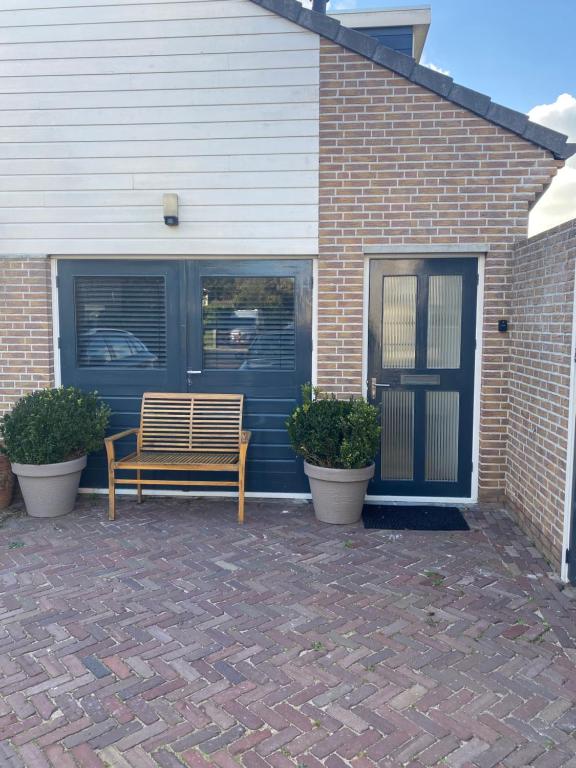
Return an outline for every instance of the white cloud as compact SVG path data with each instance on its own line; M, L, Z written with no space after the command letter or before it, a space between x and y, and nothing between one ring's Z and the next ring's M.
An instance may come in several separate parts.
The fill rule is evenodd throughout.
M331 0L328 4L328 10L331 12L335 12L345 10L353 10L358 8L358 0Z
M447 69L445 69L431 62L421 62L423 65L441 74L445 75L450 76L451 72Z
M529 227L529 236L534 235L576 217L576 155L566 161L566 166L560 170L547 191L538 202L530 214ZM569 94L565 93L558 96L555 102L536 106L529 111L528 115L531 120L568 135L569 141L576 142L576 98Z
M576 98L568 93L563 93L551 104L545 104L533 107L528 114L529 118L545 126L568 134L572 134L572 139L576 133Z

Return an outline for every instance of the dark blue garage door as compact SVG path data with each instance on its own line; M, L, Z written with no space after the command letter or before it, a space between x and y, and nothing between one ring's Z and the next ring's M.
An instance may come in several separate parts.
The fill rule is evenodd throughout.
M63 260L58 267L62 384L97 390L113 409L112 433L138 424L141 395L146 391L243 392L246 397L244 425L253 432L247 471L247 490L289 493L308 490L301 466L289 447L285 426L286 418L300 397L300 386L311 379L312 262L299 260L266 261L262 260L231 261ZM108 477L103 453L91 457L82 481L83 487L106 487Z

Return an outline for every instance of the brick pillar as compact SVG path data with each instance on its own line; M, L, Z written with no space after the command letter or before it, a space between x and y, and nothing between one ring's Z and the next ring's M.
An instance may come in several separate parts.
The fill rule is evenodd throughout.
M50 268L49 259L20 259L0 260L0 412L6 411L17 399L27 392L42 387L52 386L54 381Z

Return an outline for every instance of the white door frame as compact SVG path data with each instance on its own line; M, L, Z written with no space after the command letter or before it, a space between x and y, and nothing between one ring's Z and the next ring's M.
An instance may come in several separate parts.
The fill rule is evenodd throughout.
M574 283L571 350L568 426L565 481L565 495L563 527L563 534L560 577L563 581L568 582L568 564L566 560L566 553L570 547L573 519L572 506L576 437L576 276L575 274Z
M56 387L60 387L62 383L61 368L61 359L59 342L60 332L59 309L58 272L58 263L56 258L50 258L51 297L52 321L53 364L54 366L54 383Z
M371 247L365 249L364 278L362 365L363 395L367 397L368 358L369 288L370 262L383 259L476 258L478 262L478 282L477 293L475 371L474 376L472 454L473 467L471 481L471 495L467 497L449 497L374 495L367 495L367 503L395 502L432 503L442 504L449 503L476 503L478 499L479 476L478 472L479 458L481 368L483 340L484 293L485 258L489 247L475 244L470 246L456 246L451 244L446 246L395 246Z

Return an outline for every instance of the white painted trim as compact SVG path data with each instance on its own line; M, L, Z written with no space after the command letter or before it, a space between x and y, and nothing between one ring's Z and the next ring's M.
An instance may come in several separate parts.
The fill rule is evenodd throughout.
M367 495L365 499L365 504L399 504L397 505L407 504L424 503L428 505L443 505L450 504L455 505L472 504L476 502L471 498L461 497L453 497L399 496Z
M239 493L232 491L192 491L170 490L153 489L149 490L144 489L144 495L147 496L196 498L199 497L214 497L237 498ZM298 500L304 500L308 501L312 498L310 493L258 492L245 492L246 498L252 498ZM79 494L85 494L108 495L108 488L92 488L88 487L79 489ZM128 488L117 488L115 492L119 495L136 495L136 489Z
M388 258L406 258L410 255L419 254L424 254L430 258L448 258L452 257L457 258L465 258L466 255L475 256L479 253L487 253L490 249L488 244L475 243L473 244L457 244L452 243L448 244L431 245L429 244L401 245L373 245L365 246L363 250L365 254L374 256L379 255L384 255Z
M369 8L365 10L351 9L344 9L333 12L328 11L328 15L339 20L347 26L355 27L390 26L410 26L416 23L430 23L431 19L430 5L403 6L384 8Z
M485 256L481 253L478 257L478 274L476 320L476 340L474 386L473 399L473 426L472 437L473 441L472 454L473 469L471 482L472 498L473 502L478 501L479 487L479 463L480 441L480 421L481 399L483 333L484 307Z
M484 294L485 253L473 252L469 247L461 253L456 254L459 258L472 257L478 259L478 275L476 325L476 340L473 409L472 453L473 469L471 477L471 497L458 497L392 496L367 496L367 503L397 502L470 504L477 502L479 489L479 472L480 412L481 385L482 373L481 369L483 338ZM374 257L365 256L364 273L363 300L364 304L363 321L363 338L362 342L363 358L363 390L366 397L367 389L369 293L369 279L370 261L378 259ZM381 259L398 258L410 258L409 254L398 255L394 254L386 255L381 254ZM426 258L442 257L443 253L435 255L424 252Z
M405 504L422 503L442 505L449 504L458 505L471 503L471 499L447 497L401 497L368 495L365 500L366 504L374 505L391 503L400 505ZM231 491L189 491L152 489L144 491L145 496L195 498L237 498L237 492ZM311 501L312 497L310 493L251 492L246 492L246 498L280 500ZM108 496L108 488L87 488L79 488L79 493L83 495L94 494ZM136 488L116 488L117 495L136 496Z
M140 261L144 260L167 261L200 261L204 260L215 261L248 260L252 261L263 260L271 261L294 260L312 260L316 259L316 254L219 254L212 255L184 254L61 254L48 257L56 260L133 260Z
M61 368L61 358L59 344L60 329L59 322L59 299L57 282L58 270L58 265L56 259L51 259L50 264L51 288L52 327L53 331L52 335L53 353L54 383L57 388L62 385Z
M563 521L563 536L561 558L561 569L560 576L563 581L568 581L568 565L565 561L565 554L570 546L572 522L572 495L574 476L574 471L576 436L576 311L576 276L575 274L572 324L571 361L569 399L568 432L566 459L565 499Z
M366 504L376 505L384 503L407 504L424 502L431 505L460 504L467 504L471 503L470 499L447 497L401 497L368 495L365 500ZM201 498L237 498L237 492L229 491L191 491L153 489L144 491L145 496L166 497ZM312 497L310 493L251 492L246 492L246 498L306 501L311 501ZM79 493L85 495L93 494L107 496L108 488L87 488L79 488ZM116 488L117 495L136 496L136 488Z
M312 278L313 282L312 287L312 382L312 386L317 386L318 376L318 323L319 297L318 278L319 270L318 259L313 259L312 266L313 267Z
M48 259L51 257L45 254L33 254L25 253L21 254L17 253L8 253L4 254L0 253L0 261L36 261Z
M368 349L369 327L369 309L370 287L370 258L366 256L364 261L363 282L363 321L362 344L362 393L363 397L367 398L368 392Z

